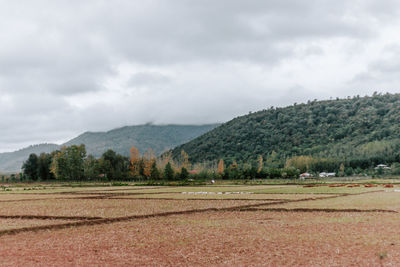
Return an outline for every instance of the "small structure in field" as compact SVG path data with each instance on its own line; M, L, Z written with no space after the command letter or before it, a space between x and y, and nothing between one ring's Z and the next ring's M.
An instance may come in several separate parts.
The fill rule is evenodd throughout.
M323 178L328 177L335 177L336 175L336 173L334 172L326 173L328 172L321 172L319 175L319 177Z
M375 169L378 170L379 169L390 170L391 168L384 164L380 164L376 166Z
M311 177L311 174L306 172L301 174L300 175L300 179L302 179L303 181L303 179Z

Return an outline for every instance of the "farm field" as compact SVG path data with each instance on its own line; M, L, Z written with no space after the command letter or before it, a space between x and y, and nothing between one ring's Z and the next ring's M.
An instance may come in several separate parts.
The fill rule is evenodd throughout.
M24 189L11 187L0 193L0 254L2 266L85 265L174 266L178 265L195 266L398 266L400 262L400 186L368 185L350 187L346 184L309 186L299 185L210 186L190 187L119 186L115 187L53 187Z

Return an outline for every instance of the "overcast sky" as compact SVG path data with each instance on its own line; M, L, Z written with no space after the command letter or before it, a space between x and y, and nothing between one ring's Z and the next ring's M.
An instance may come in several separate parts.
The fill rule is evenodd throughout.
M221 0L92 0L56 0L14 1L0 0L0 151L10 151L37 143L66 141L85 131L102 131L125 125L152 123L198 124L229 121L233 117L273 106L284 106L309 100L371 94L375 92L400 92L400 2L395 0Z

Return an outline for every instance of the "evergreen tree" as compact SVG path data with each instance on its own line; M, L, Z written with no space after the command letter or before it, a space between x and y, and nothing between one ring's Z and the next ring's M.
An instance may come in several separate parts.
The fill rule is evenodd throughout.
M188 178L189 177L189 173L187 169L184 167L182 167L181 170L179 177L179 178L183 180Z
M160 178L160 173L157 167L156 161L153 161L153 163L151 167L151 171L150 178L154 180L156 180Z
M168 162L165 167L164 172L164 178L168 180L173 180L174 176L174 171L170 162Z
M38 157L36 154L32 153L33 154L30 154L28 159L24 163L22 167L24 175L28 178L27 179L33 180L37 180L39 176L38 175L38 170L39 162Z

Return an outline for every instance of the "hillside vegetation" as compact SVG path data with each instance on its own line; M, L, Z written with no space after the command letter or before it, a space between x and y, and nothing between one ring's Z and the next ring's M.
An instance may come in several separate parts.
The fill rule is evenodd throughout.
M189 154L191 162L215 161L221 159L231 163L234 159L239 162L254 161L261 155L266 161L277 162L280 167L284 165L288 158L295 156L306 155L344 163L348 166L367 168L379 163L400 162L400 94L389 94L381 95L376 93L370 97L359 97L322 101L310 101L306 104L295 104L291 106L280 108L271 108L236 118L193 140L172 150L173 155L176 159L182 149Z
M87 153L99 158L106 150L111 149L117 153L125 156L129 156L129 151L132 146L134 146L142 153L151 148L157 156L158 155L176 146L187 142L213 129L219 125L216 124L210 124L206 125L148 125L128 126L116 129L106 132L87 132L65 143L65 146L85 144Z
M148 125L128 126L116 129L106 132L87 132L61 145L53 144L46 144L34 145L14 152L0 153L0 172L15 172L20 171L23 162L28 158L30 154L34 153L38 155L41 153L49 153L55 150L59 149L63 146L67 146L85 144L87 153L96 157L100 157L105 152L109 149L113 150L117 153L125 156L129 156L129 150L133 145L142 153L150 148L158 155L176 146L191 140L218 126L218 124L209 124L205 125Z

